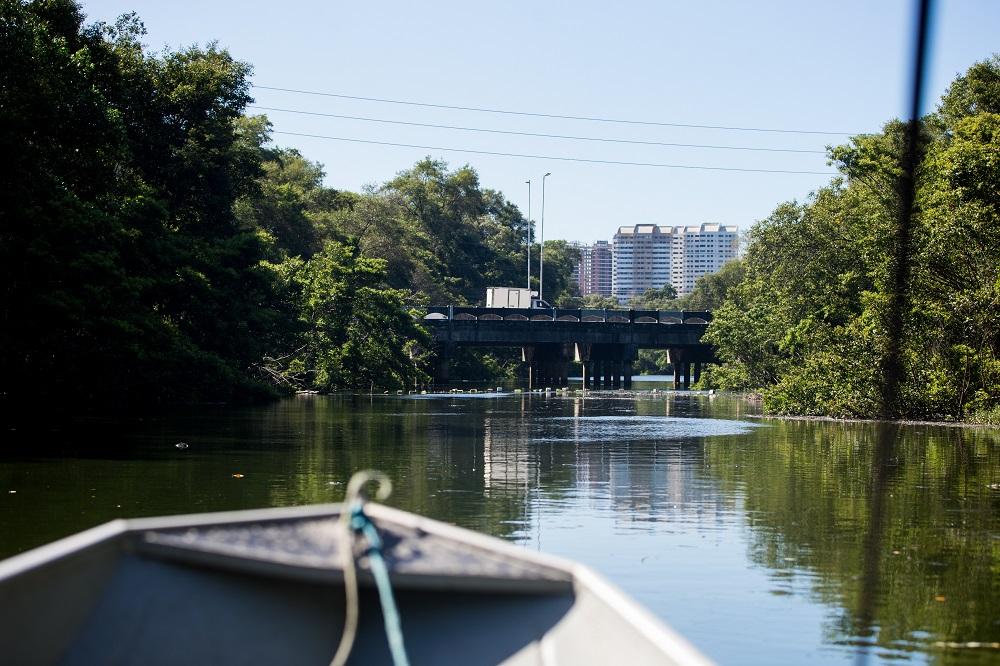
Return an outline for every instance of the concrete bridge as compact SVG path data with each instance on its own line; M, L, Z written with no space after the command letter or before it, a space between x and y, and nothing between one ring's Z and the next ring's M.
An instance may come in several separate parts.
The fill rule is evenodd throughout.
M521 347L523 361L529 365L529 388L566 386L569 362L581 362L585 388L630 388L634 362L639 349L666 349L675 369L673 386L688 388L692 379L698 382L703 363L716 361L713 348L700 340L712 315L707 311L610 310L599 309L527 309L441 306L428 308L423 322L432 334L438 357L435 380L441 383L448 382L448 361L457 346Z

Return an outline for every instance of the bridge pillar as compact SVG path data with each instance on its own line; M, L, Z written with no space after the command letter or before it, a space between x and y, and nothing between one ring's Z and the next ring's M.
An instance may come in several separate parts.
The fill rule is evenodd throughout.
M447 384L450 378L450 361L454 351L454 346L445 344L436 347L432 369L432 381L434 384L441 385Z
M700 381L702 369L702 362L699 361L694 363L694 383L696 384Z
M439 358L435 365L434 377L433 378L435 384L447 384L450 378L449 365L449 358Z
M621 388L621 377L623 361L618 360L614 360L611 362L613 375L612 376L612 388L617 389Z
M544 363L546 380L545 380L543 388L556 387L558 386L558 359L551 357L546 358Z
M565 386L568 382L568 374L569 352L568 345L560 343L547 343L522 347L522 361L528 365L528 390Z
M684 369L683 388L686 390L690 388L691 363L685 360L682 364Z
M670 348L668 351L668 358L673 370L673 390L679 390L681 385L681 374L683 370L682 363L682 353L680 349L674 348Z
M535 380L535 369L533 361L535 349L529 346L522 346L521 350L522 352L522 362L527 363L528 375L528 385L527 387L529 391L533 389Z
M634 345L627 345L623 347L622 365L621 369L623 377L623 387L626 389L632 389L632 375L634 371L633 365L638 356L638 347Z
M572 357L574 361L581 363L582 389L585 390L592 387L589 379L589 374L592 370L592 366L591 355L592 345L587 343L573 343L573 353Z

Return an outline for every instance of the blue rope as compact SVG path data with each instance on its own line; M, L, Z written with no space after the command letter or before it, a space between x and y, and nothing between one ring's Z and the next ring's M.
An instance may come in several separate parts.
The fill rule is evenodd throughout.
M353 506L351 514L351 527L355 532L363 534L369 543L365 553L368 557L371 571L375 579L383 615L385 630L394 666L410 666L404 644L400 616L394 599L388 570L382 552L383 543L374 525L364 512L362 503L358 502Z

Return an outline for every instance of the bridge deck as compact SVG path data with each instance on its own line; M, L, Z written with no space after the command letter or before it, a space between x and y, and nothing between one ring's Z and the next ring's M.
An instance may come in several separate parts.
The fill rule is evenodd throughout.
M640 348L703 348L706 353L711 348L700 340L712 313L705 311L607 310L587 309L537 309L533 310L447 306L429 308L423 323L429 328L435 341L443 344L494 346L527 346L547 344L573 344L624 345Z

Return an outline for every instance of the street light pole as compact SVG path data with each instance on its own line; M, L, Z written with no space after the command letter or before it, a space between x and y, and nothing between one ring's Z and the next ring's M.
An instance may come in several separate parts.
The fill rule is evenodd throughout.
M530 251L532 226L531 215L531 185L532 181L530 180L525 181L528 186L528 208L527 231L526 233L527 237L527 288L529 292L529 303L530 301Z
M544 223L545 201L545 179L552 174L547 172L542 178L542 199L541 208L540 231L540 261L539 292L539 300L543 299L544 256Z

